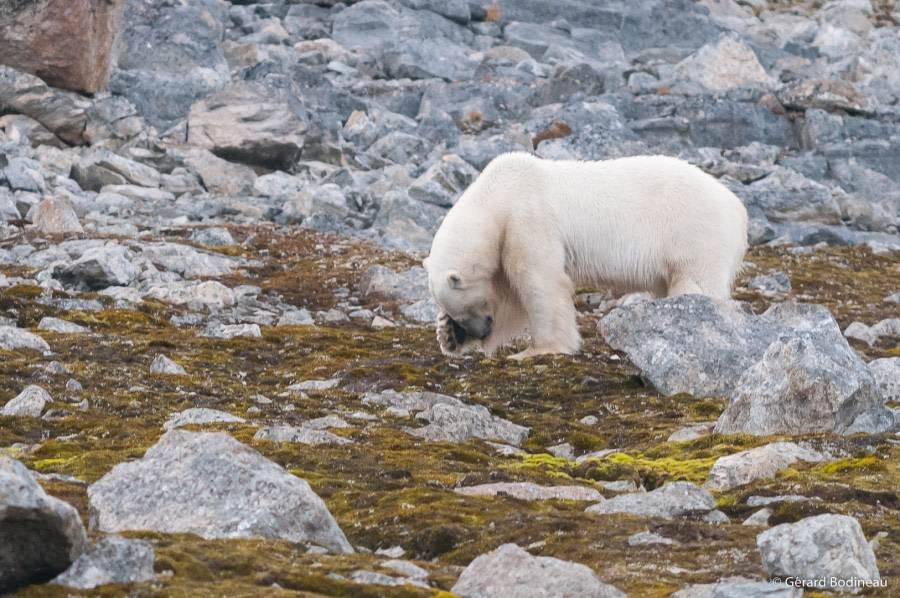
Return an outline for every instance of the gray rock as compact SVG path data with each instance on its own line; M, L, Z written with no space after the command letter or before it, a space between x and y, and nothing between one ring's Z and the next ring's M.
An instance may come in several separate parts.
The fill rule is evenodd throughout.
M528 482L500 482L455 488L456 493L468 496L492 496L503 495L522 500L566 500L599 502L605 499L596 489L580 486L542 486Z
M173 429L162 436L159 442L148 450L141 460L120 464L88 488L92 527L107 532L144 529L172 533L194 533L206 538L274 538L323 546L335 553L350 553L354 551L323 502L310 488L306 481L296 477L224 433L194 433Z
M137 278L140 273L132 261L134 255L124 247L115 242L110 242L105 245L88 249L76 260L70 264L54 268L52 276L67 285L94 290L98 290L113 286L127 286Z
M458 81L471 79L475 72L476 65L468 56L465 48L446 39L438 37L424 40L400 38L384 45L379 55L379 59L386 73L393 78L425 79L438 78L448 81Z
M141 257L148 259L157 267L170 272L174 272L186 278L211 277L221 277L231 273L242 261L219 253L199 249L179 243L158 242L156 243L144 243L137 246L141 249Z
M33 385L29 385L15 397L6 403L0 411L0 415L9 416L17 416L40 417L46 403L53 401L49 393L39 386Z
M650 492L622 494L587 508L588 513L602 514L625 513L650 517L660 517L666 519L689 516L703 516L716 509L716 501L706 490L690 482L671 482Z
M431 588L428 584L420 580L403 577L393 576L381 573L362 570L357 570L350 573L349 579L356 583L368 585L370 584L388 586L396 586L411 585L424 588Z
M244 423L246 420L223 411L209 408L190 408L176 414L163 424L163 429L170 430L188 425L198 425L214 423Z
M417 301L410 305L402 306L400 310L404 317L416 322L430 324L436 321L439 311L437 305L432 298Z
M102 585L113 583L137 583L155 580L153 544L145 540L124 538L120 536L114 535L104 538L82 555L64 572L55 578L49 583L80 589L92 589Z
M53 317L43 317L38 325L38 329L48 331L65 334L75 334L89 332L89 329L80 325Z
M160 187L161 174L151 167L111 152L105 149L100 149L85 156L72 167L71 176L85 190L100 191L104 186L130 184L147 187Z
M794 577L806 580L825 580L825 589L849 589L848 582L875 581L880 580L875 556L856 519L842 515L825 514L804 519L796 523L778 525L757 535L757 543L766 571L770 577Z
M780 504L786 502L809 501L817 501L822 500L817 497L809 497L802 495L778 495L774 496L749 496L746 502L747 506L752 507L764 506Z
M299 99L303 94L252 81L247 82L241 81L230 85L209 95L192 106L188 122L188 141L193 145L208 149L217 155L241 162L286 170L292 166L299 156L304 144L304 135L307 129L306 111Z
M771 508L765 507L755 512L743 521L741 525L754 526L768 526L769 519L774 512Z
M89 118L88 113L92 103L81 95L52 88L47 85L39 78L0 64L0 112L26 115L41 124L58 137L71 144L80 145L85 143L85 132Z
M746 286L749 288L775 294L780 293L789 293L792 287L788 276L783 272L777 272L771 275L763 275L757 276L749 280Z
M864 342L871 346L879 342L884 338L900 338L900 318L889 318L880 321L870 327L860 322L853 322L845 329L844 334L846 337Z
M69 202L58 198L49 198L38 203L30 212L29 216L32 222L42 233L51 234L82 233L83 229L77 215Z
M711 434L715 424L713 421L712 423L692 425L678 430L670 435L667 440L669 442L684 442L696 439Z
M599 580L594 572L587 566L550 557L534 557L515 544L504 544L495 550L477 557L465 569L451 591L464 598L525 598L539 595L546 598L561 598L569 596L579 596L595 598L624 598L625 594L614 587Z
M154 0L146 3L127 3L121 34L121 48L109 84L110 91L128 98L139 110L149 123L162 130L185 118L193 102L224 85L229 79L228 65L221 49L227 15L224 4L213 0L198 0L185 4Z
M315 446L326 444L331 445L352 444L351 440L336 435L328 431L303 427L297 427L285 425L273 426L265 427L256 432L254 436L254 440L270 440L276 442L291 442Z
M159 353L154 359L150 367L150 373L158 374L177 375L187 375L186 371L183 367L166 356Z
M214 320L209 322L205 328L197 334L197 336L227 339L231 339L237 337L244 337L259 338L262 336L260 326L254 323L248 324L225 324Z
M678 542L655 533L647 531L634 534L628 538L628 544L631 546L658 545L676 545Z
M711 469L706 487L716 490L727 490L756 480L774 477L777 472L799 461L814 463L828 460L826 455L791 442L777 442L718 458Z
M0 535L3 539L3 547L0 551L0 592L9 592L30 583L38 583L48 580L66 569L84 552L87 542L86 534L79 515L75 508L62 501L47 495L22 463L0 455Z
M740 577L733 577L721 580L713 584L692 584L670 595L670 598L801 598L803 594L803 589L786 584L752 580Z
M209 280L202 282L193 281L189 282L170 283L165 285L153 286L146 292L148 296L163 302L178 305L185 305L192 309L205 309L209 310L233 305L237 302L233 291L217 281ZM219 328L223 325L219 322L210 322L208 326L210 334L217 334L224 333Z
M303 326L314 325L315 323L311 313L305 309L301 309L299 310L290 310L283 313L280 317L276 325L277 326Z
M548 452L559 459L565 459L571 461L575 460L575 448L569 443L563 443L546 448Z
M0 325L0 349L13 351L21 349L28 349L43 352L50 352L50 347L44 339L37 335L22 329L11 326Z
M832 348L852 362L852 353L830 313L824 307L787 302L774 305L761 315L753 315L745 304L733 301L718 301L698 295L685 295L661 300L640 302L615 309L600 321L599 330L613 348L627 353L629 358L658 390L667 395L686 392L696 396L733 396L742 373L762 359L768 347L779 338L803 334L816 339L817 345Z
M376 265L367 269L360 280L359 289L361 296L374 296L386 299L409 302L426 301L431 298L425 269L418 265L402 273L398 273L384 266Z
M303 427L315 430L321 430L329 428L334 428L343 429L353 427L343 419L337 416L331 415L313 419L303 423Z
M235 245L236 243L232 235L226 228L214 227L212 228L198 229L192 233L189 239L191 241L206 246L226 246Z
M695 81L709 90L725 90L740 87L767 89L774 87L776 83L766 72L753 50L734 34L724 36L715 42L704 46L676 66L675 71L680 77Z
M206 149L193 148L185 154L185 163L198 178L209 192L226 196L249 194L254 188L254 184L257 177L253 169L247 166L230 162L215 155Z
M896 402L900 401L900 357L892 357L890 358L883 358L874 360L868 363L868 368L875 378L879 390L884 401L887 402L891 401Z
M427 440L438 441L464 442L473 437L483 439L500 441L519 447L528 436L530 429L513 423L493 415L484 407L479 405L469 405L453 397L429 392L399 392L387 390L380 393L367 393L363 398L363 404L378 404L406 413L417 411L416 417L431 422L426 427L407 429L408 433Z
M745 433L763 435L833 432L840 434L877 433L893 427L893 416L884 406L874 378L864 363L852 349L839 343L825 344L820 336L805 332L801 336L781 337L767 348L761 360L750 367L736 383L732 400L719 419L715 429L716 433Z

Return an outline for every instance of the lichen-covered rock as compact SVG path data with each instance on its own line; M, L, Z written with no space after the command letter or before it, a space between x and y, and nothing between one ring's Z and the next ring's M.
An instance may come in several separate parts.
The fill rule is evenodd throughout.
M148 529L168 533L194 533L206 538L276 538L319 545L337 553L349 553L354 551L322 500L313 492L306 481L288 473L282 468L224 433L194 433L172 429L138 461L120 464L88 488L92 528L107 532Z
M888 357L874 360L868 363L868 368L875 378L879 390L884 401L900 401L900 357Z
M278 442L292 442L314 446L324 444L350 444L351 440L336 435L331 432L304 427L300 427L282 425L278 426L270 426L262 428L253 436L255 440L263 439Z
M163 429L169 430L189 425L217 423L242 423L246 421L244 419L223 411L209 408L190 408L174 415L167 421L163 425Z
M813 450L791 442L777 442L718 458L710 471L706 486L714 490L727 490L753 481L772 477L779 471L798 461L813 463L826 460L827 456Z
M38 325L38 329L48 331L64 334L76 334L89 332L89 329L83 326L57 318L47 316L41 319Z
M44 407L49 402L53 400L47 391L36 385L28 385L22 392L5 404L0 411L0 415L11 416L17 416L40 417Z
M47 495L25 466L16 460L0 456L0 553L0 592L5 593L29 583L38 583L48 580L66 569L84 552L87 542L86 534L77 510L67 503Z
M44 339L35 334L13 326L0 325L0 349L13 351L21 349L28 349L43 352L50 352L50 347Z
M599 598L624 598L625 594L614 587L599 580L594 572L587 566L550 557L534 557L515 544L505 544L491 552L477 557L465 569L451 591L465 598L527 598L538 595L547 598L562 598L572 596Z
M893 427L893 416L884 405L873 376L859 356L845 344L823 345L821 340L805 333L801 336L781 338L771 344L760 361L749 368L737 382L732 400L717 422L715 431L719 433L745 433L763 435L833 432L846 435L858 432L877 433Z
M542 486L528 482L498 482L457 488L453 491L459 494L470 496L494 496L503 495L522 500L566 500L599 502L605 500L601 493L595 489L582 486Z
M770 577L792 577L804 580L824 580L824 589L846 590L865 586L852 586L847 583L881 580L873 551L856 519L843 515L825 514L804 519L792 524L782 524L765 531L757 536L757 543L766 571Z
M473 437L489 440L497 440L519 447L528 437L530 429L493 415L484 406L467 404L453 397L429 392L399 392L388 390L381 393L367 393L363 399L364 403L385 405L391 408L394 414L407 415L415 410L417 418L430 422L428 426L407 429L408 433L427 440L440 441L464 442Z
M115 534L102 539L83 554L65 571L49 583L80 589L91 589L102 585L114 583L138 583L155 579L153 545L145 540L124 538Z
M670 482L650 492L622 494L587 508L585 512L597 514L625 513L643 516L670 519L687 516L703 516L716 509L716 501L708 491L690 482Z
M38 203L30 213L30 217L33 223L42 233L51 234L79 233L84 231L77 215L69 202L58 198L49 198Z
M602 319L599 325L600 332L614 349L624 351L645 377L661 392L668 395L686 392L698 397L709 396L731 396L741 375L762 357L769 345L781 336L802 333L810 335L822 346L833 346L838 350L850 351L830 313L824 307L790 302L775 304L758 317L750 312L747 305L733 301L721 301L698 295L684 295L655 301L640 302L615 309Z
M709 90L723 90L741 87L767 89L775 86L775 81L767 74L753 50L734 35L726 35L713 44L707 44L675 67L676 73L683 77L695 80Z
M115 242L111 242L102 246L88 249L77 259L71 264L53 268L53 276L68 285L94 290L99 290L111 286L127 286L137 278L140 272L133 262L133 255L129 250Z
M150 373L174 375L186 375L186 371L183 367L166 356L159 353L154 359L150 367Z

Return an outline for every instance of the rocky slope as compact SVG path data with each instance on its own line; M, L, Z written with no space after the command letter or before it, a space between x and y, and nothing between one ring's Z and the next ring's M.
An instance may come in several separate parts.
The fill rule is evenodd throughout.
M900 11L893 2L598 2L373 0L338 2L110 1L109 14L124 13L107 92L86 96L51 85L87 90L16 61L0 68L0 584L23 595L120 594L215 595L528 595L548 579L563 580L547 590L597 596L800 595L799 589L766 580L789 577L868 580L867 595L890 595L900 571L898 472L900 224ZM441 356L432 327L435 312L419 262L445 212L491 157L514 148L553 158L599 158L646 153L680 155L719 177L744 200L751 215L751 249L732 304L689 299L615 304L599 289L578 289L583 354L518 362Z

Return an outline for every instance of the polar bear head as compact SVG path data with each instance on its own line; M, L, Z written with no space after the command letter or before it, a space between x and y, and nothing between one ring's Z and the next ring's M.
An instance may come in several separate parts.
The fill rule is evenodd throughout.
M424 265L428 271L429 287L434 298L454 336L457 344L461 345L470 340L484 340L490 335L494 322L495 300L491 276L471 271L468 276L455 269L445 269L429 268L429 260L425 259Z

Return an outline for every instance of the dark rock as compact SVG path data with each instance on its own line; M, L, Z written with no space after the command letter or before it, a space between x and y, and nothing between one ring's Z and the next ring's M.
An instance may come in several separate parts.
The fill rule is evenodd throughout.
M84 552L87 544L87 537L79 515L74 507L58 499L48 496L26 468L18 461L0 455L0 538L0 592L9 592L30 583L40 583L48 580L65 570Z

